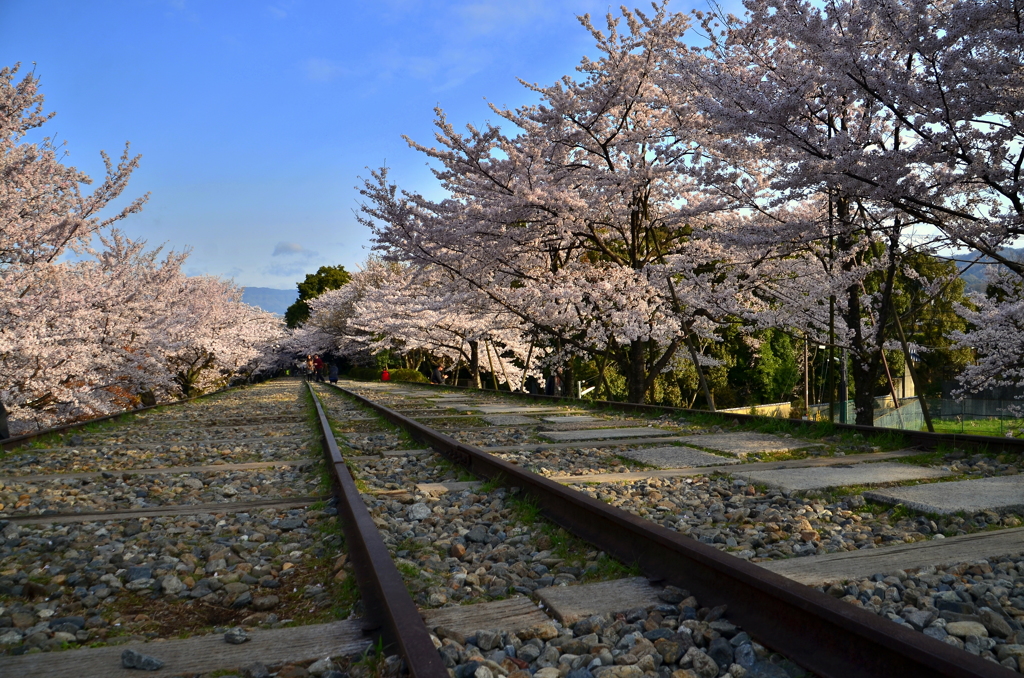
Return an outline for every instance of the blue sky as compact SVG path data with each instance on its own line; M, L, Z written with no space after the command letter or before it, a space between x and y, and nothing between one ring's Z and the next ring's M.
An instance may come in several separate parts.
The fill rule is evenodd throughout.
M67 142L68 161L95 178L103 176L99 150L118 156L126 140L143 157L125 198L152 193L144 212L121 223L129 235L177 249L192 247L187 272L231 277L241 285L287 288L322 264L341 264L351 269L368 255L368 233L355 222L358 177L386 162L402 186L432 192L433 180L422 156L408 148L401 135L432 142L433 107L440 105L456 125L494 120L486 101L511 108L533 100L515 78L546 84L571 71L593 45L575 16L587 12L599 16L618 6L589 0L448 2L391 0L373 2L161 0L0 0L0 67L22 62L23 72L36 67L48 109L58 113L43 131Z

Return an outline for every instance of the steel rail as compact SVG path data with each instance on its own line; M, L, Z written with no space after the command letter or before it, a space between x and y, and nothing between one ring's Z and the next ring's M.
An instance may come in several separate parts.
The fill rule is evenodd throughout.
M687 415L709 415L746 422L784 421L803 428L809 428L823 422L819 420L792 419L732 412L726 412L614 401L580 399L570 396L559 396L477 388L466 386L445 385L443 387L485 394L495 394L539 401L558 402L567 405L583 404L627 411L649 413L675 413ZM975 450L983 449L993 452L1012 452L1024 454L1024 439L970 434L939 433L833 422L835 430L857 432L867 435L878 435L888 433L898 433L906 437L910 445L933 450L943 443ZM428 390L431 386L414 382L401 382L403 386L415 386Z
M316 408L326 464L329 470L350 559L353 565L366 617L370 623L364 625L364 631L371 633L380 631L388 647L397 648L414 678L449 678L448 671L434 645L415 604L410 596L385 544L357 489L352 475L339 450L323 407L312 386L306 382Z
M648 577L692 591L705 607L728 606L728 619L737 624L758 641L824 678L946 677L951 678L1012 677L1018 673L914 631L757 566L540 476L454 439L356 393L336 387L409 432L415 438L465 466L476 475L522 492L536 502L543 516L626 563L635 563Z

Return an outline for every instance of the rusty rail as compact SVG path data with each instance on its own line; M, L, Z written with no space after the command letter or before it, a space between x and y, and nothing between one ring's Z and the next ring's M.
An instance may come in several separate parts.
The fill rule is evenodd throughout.
M448 671L441 659L393 561L342 457L323 408L312 386L306 382L316 407L325 458L331 477L338 510L368 623L363 625L366 633L380 632L388 647L396 648L404 659L413 678L449 678Z
M476 475L520 491L535 500L545 517L626 563L636 563L648 577L691 590L707 607L727 605L729 620L743 627L753 638L824 678L946 677L951 678L1007 677L1018 675L1008 669L901 626L832 597L597 500L440 433L393 410L343 388L334 387L375 410L420 441L460 463Z

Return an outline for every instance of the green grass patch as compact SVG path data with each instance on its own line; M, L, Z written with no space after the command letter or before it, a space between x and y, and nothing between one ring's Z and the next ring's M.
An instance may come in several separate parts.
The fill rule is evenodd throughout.
M360 668L359 673L366 678L384 678L387 670L386 658L387 654L382 637L378 637L377 642L368 648L360 659L354 662L352 666Z
M999 437L1005 437L1007 431L1014 431L1014 437L1024 437L1024 419L966 419L962 420L948 419L933 419L934 428L937 433L960 434Z
M941 464L945 461L946 452L936 450L905 457L900 457L894 460L899 463L922 466Z

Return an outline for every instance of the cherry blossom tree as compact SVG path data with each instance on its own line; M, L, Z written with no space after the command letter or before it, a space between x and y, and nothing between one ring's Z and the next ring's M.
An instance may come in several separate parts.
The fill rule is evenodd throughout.
M667 12L663 4L652 16L624 10L620 19L608 15L606 31L598 30L586 15L580 21L594 38L602 57L581 62L578 79L567 76L553 86L526 85L542 102L515 110L492 108L519 133L511 137L493 125L459 134L438 109L436 148L410 143L440 165L435 174L451 198L433 202L417 194L402 193L388 182L386 169L375 172L364 184L364 222L375 230L378 246L388 257L439 268L462 280L522 322L537 343L543 343L551 362L575 355L611 357L627 378L629 400L642 401L656 378L681 350L699 367L697 340L713 323L708 309L694 309L691 299L672 292L671 278L686 264L696 265L703 244L688 252L695 230L715 227L706 216L720 204L699 187L688 168L699 146L694 138L695 125L680 123L686 112L667 106L660 90L661 71L681 46L676 38L687 29L687 17Z
M85 174L60 162L61 145L49 137L36 144L23 141L26 135L52 119L53 113L45 114L37 79L32 72L17 81L19 66L0 68L0 258L0 364L5 365L0 380L0 419L6 419L9 408L44 407L58 397L49 388L40 388L43 383L72 384L71 375L82 370L71 365L84 360L68 349L70 340L60 338L59 318L62 302L74 306L81 293L68 286L69 278L60 276L64 268L55 262L68 248L84 248L94 234L140 209L145 198L135 200L115 215L101 220L97 214L122 193L139 160L129 155L127 145L118 165L103 156L108 174L92 193L82 194L81 186L92 182ZM46 376L52 369L62 373L49 380ZM29 346L30 360L23 351Z
M970 331L957 331L952 335L958 347L972 349L978 354L978 361L967 366L960 380L973 391L1004 386L1020 386L1024 380L1024 322L1024 283L1016 273L1009 268L989 269L989 296L977 294L972 298L974 308L963 306L958 310L971 325ZM1018 403L1008 408L1018 416L1024 416L1024 403Z
M125 152L116 166L105 156L106 178L88 195L80 188L90 183L89 177L60 161L60 145L48 138L39 143L24 142L25 136L53 117L45 112L34 73L16 82L18 67L0 69L0 438L9 436L8 412L16 430L125 409L137 404L143 394L173 398L221 384L255 357L261 344L280 334L279 322L273 316L241 303L241 289L214 278L188 278L180 271L187 253L169 253L160 259L160 249L147 251L143 241L132 241L111 226L140 209L146 198L137 199L111 217L100 218L101 211L122 194L139 160Z
M887 368L884 348L893 335L893 284L914 244L906 238L908 230L923 223L860 179L868 174L885 183L877 160L880 155L902 156L913 143L904 136L900 124L883 104L864 93L830 57L830 50L856 32L872 33L853 2L828 2L821 6L785 0L749 0L745 20L715 12L698 16L710 46L702 50L678 54L675 69L666 72L665 90L671 94L674 108L697 107L709 132L704 145L706 156L699 169L705 182L734 204L781 226L789 243L804 251L804 261L820 262L815 288L790 284L774 290L781 304L769 305L768 319L808 334L826 335L828 345L848 347L854 364L853 377L858 423L871 424L875 383ZM864 281L877 272L878 288L869 290ZM782 307L793 315L789 319L769 310ZM821 315L827 307L827 325Z

